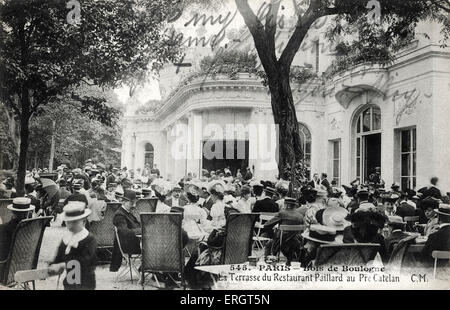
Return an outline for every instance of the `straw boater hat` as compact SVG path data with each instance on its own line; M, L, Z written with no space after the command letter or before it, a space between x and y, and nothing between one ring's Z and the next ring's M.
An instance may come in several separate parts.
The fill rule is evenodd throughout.
M271 187L267 187L263 190L267 193L273 195L277 195L277 191L273 188Z
M434 210L437 214L445 216L450 216L450 204L439 204L439 208Z
M8 209L12 211L19 212L26 212L31 211L35 209L35 206L31 205L31 199L24 197L13 198L12 204L8 205L7 208Z
M83 219L87 217L91 214L91 210L87 208L85 203L80 201L69 201L67 205L63 208L63 213L61 219L66 222L73 221L75 221Z
M333 206L325 208L323 213L322 220L323 224L328 227L335 229L337 231L343 231L347 226L351 225L351 223L344 219L348 216L348 212L345 208Z
M403 218L399 216L388 216L388 225L395 227L401 227L407 224L404 222Z
M317 224L310 226L309 230L303 232L302 237L308 240L320 243L331 244L331 243L335 243L336 234L336 230L334 228L323 225Z

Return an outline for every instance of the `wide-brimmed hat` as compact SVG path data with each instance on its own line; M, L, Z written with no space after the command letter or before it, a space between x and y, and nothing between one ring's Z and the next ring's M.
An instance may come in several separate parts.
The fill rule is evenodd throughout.
M226 184L223 181L219 180L213 180L209 182L207 189L208 192L211 193L213 191L224 193L225 191Z
M446 216L450 216L450 204L439 204L439 208L434 210L437 214Z
M400 188L400 184L396 182L395 182L391 185L391 189L398 188Z
M439 208L439 204L437 200L430 197L428 197L424 199L420 201L421 202L417 205L423 210L432 209L434 210Z
M400 198L401 197L397 194L392 192L385 192L387 193L382 193L380 196L382 199L383 200L394 202Z
M69 201L67 205L63 208L63 212L61 217L62 221L68 222L70 221L74 221L83 219L87 217L91 214L91 210L87 208L85 203L80 201Z
M345 208L332 206L333 207L328 207L324 209L323 215L322 217L322 221L325 226L330 227L336 230L337 231L342 231L351 224L350 222L346 220L347 215L348 217L348 212Z
M12 211L21 212L26 212L31 211L35 209L35 206L31 205L31 199L29 198L23 197L13 198L12 204L8 205L7 208L8 209Z
M302 233L302 237L311 241L328 244L335 243L336 235L336 231L334 228L323 225L317 224L313 225L311 225L308 230Z

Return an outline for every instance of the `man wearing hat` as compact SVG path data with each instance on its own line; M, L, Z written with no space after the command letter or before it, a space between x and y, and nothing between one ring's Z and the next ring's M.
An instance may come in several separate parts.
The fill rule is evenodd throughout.
M116 169L115 167L111 169L111 173L107 176L106 181L106 186L110 185L108 184L110 183L114 183L118 184L119 181L118 172L119 171L117 167Z
M6 223L0 224L0 261L4 261L8 257L12 240L13 235L19 223L23 220L29 217L30 212L34 211L35 207L31 203L31 199L24 197L14 198L11 204L7 206L7 209L12 212L12 217L10 221ZM0 279L3 275L3 269L6 264L0 264Z
M387 254L390 257L395 247L401 240L410 236L405 232L406 222L404 222L403 218L399 216L390 216L389 215L387 224L388 226L388 237L385 239Z
M57 250L56 256L53 262L49 267L49 274L61 274L66 269L68 274L79 272L78 282L66 277L63 281L64 288L67 290L94 290L96 287L95 270L97 262L96 249L97 251L97 242L92 234L85 228L86 218L91 214L91 210L86 208L86 203L78 201L71 201L64 207L61 219L66 223L67 231L63 236L62 240ZM79 264L72 264L73 260Z
M279 248L280 232L281 231L277 230L274 237L266 246L265 255L277 255L280 250L289 262L295 259L299 260L301 246L302 244L300 234L297 232L288 231L283 233L281 249ZM277 224L282 225L302 225L304 222L303 216L295 210L298 205L296 198L285 197L283 210L279 211L275 216L264 224L264 231L268 233L271 237L273 229Z
M431 263L435 260L431 258L432 251L450 251L450 204L440 204L438 209L435 210L436 214L438 214L439 225L439 229L435 232L429 235L424 247L422 254L425 259ZM446 262L440 261L438 263L438 267L449 266L448 259Z
M266 187L260 200L257 200L254 205L252 212L255 213L265 212L270 213L275 213L279 211L279 208L273 198L277 195L277 193L275 189L271 187Z
M182 207L186 205L187 205L188 201L185 195L181 195L182 193L182 188L177 184L175 184L172 189L170 197L169 197L165 200L165 204L169 206L170 207L178 207L178 206Z
M137 199L136 194L134 191L127 189L124 191L122 205L115 213L113 219L113 223L117 228L123 251L127 253L137 254L141 254L140 241L136 235L141 235L141 225L137 217L133 213L134 206ZM122 262L122 256L115 239L110 268L110 271L115 272L119 270Z
M36 180L34 178L30 177L26 177L25 180L25 197L30 199L31 201L31 205L35 206L35 210L33 211L38 212L40 209L40 201L41 200L37 199L37 195L35 191Z
M360 187L362 188L358 189L357 194L359 205L357 210L363 211L367 211L372 210L373 212L376 208L374 204L370 202L369 201L369 191L364 187Z

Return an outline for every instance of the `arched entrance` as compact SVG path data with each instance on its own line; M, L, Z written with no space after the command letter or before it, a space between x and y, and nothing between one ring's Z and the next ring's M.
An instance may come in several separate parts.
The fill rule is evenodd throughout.
M144 163L146 167L148 164L148 167L153 168L154 160L154 149L152 144L150 143L146 143L145 146L145 150Z
M367 181L370 174L374 173L376 167L381 167L381 111L379 107L374 105L367 106L355 115L354 128L354 133L356 149L355 155L356 161L355 160L356 168L356 177L360 179L363 182Z

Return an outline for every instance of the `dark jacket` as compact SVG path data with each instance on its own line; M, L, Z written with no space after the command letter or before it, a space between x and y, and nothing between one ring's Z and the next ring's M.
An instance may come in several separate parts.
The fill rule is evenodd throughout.
M268 235L272 239L266 246L265 255L273 254L271 255L277 255L280 250L283 254L289 261L300 257L301 240L300 236L301 232L293 231L289 231L283 232L282 239L282 243L280 248L280 242L281 232L280 230L276 231L275 235L269 233L273 228L276 224L285 225L299 225L303 224L304 220L302 215L298 212L294 210L284 210L279 212L276 216L271 219L264 224L264 229Z
M416 214L416 209L411 205L406 202L402 202L397 208L396 215L397 215L403 218L408 216L415 216Z
M390 236L385 239L386 249L388 257L392 254L393 250L395 247L400 241L401 240L410 236L410 235L400 230L396 230L398 231L394 231Z
M56 257L53 263L66 263L67 273L75 272L77 265L67 264L71 261L78 261L79 263L81 273L80 278L80 283L69 283L66 276L63 282L64 288L67 290L94 290L96 287L95 270L97 262L96 249L97 251L97 242L91 233L86 238L80 241L77 248L71 248L69 254L64 254L67 247L62 241L58 248ZM72 280L72 277L68 278Z
M434 263L434 259L432 257L432 252L437 250L440 251L450 251L450 224L441 228L434 233L430 234L424 247L422 251L423 256L425 261L431 265ZM450 265L448 261L445 262L441 259L438 263L438 267L446 266Z
M140 223L136 217L131 213L121 207L116 212L113 219L113 224L117 227L121 245L122 249L124 253L135 254L141 254L140 242L139 238L135 235L140 235L142 231ZM118 271L121 265L122 260L122 256L116 240L115 239L110 268L110 271Z
M441 199L442 198L441 193L439 189L433 186L430 186L425 192L423 198L432 197L437 199Z
M274 213L279 211L279 207L278 206L273 200L268 197L265 198L261 200L258 200L256 201L252 211L254 213L265 212L270 213Z

